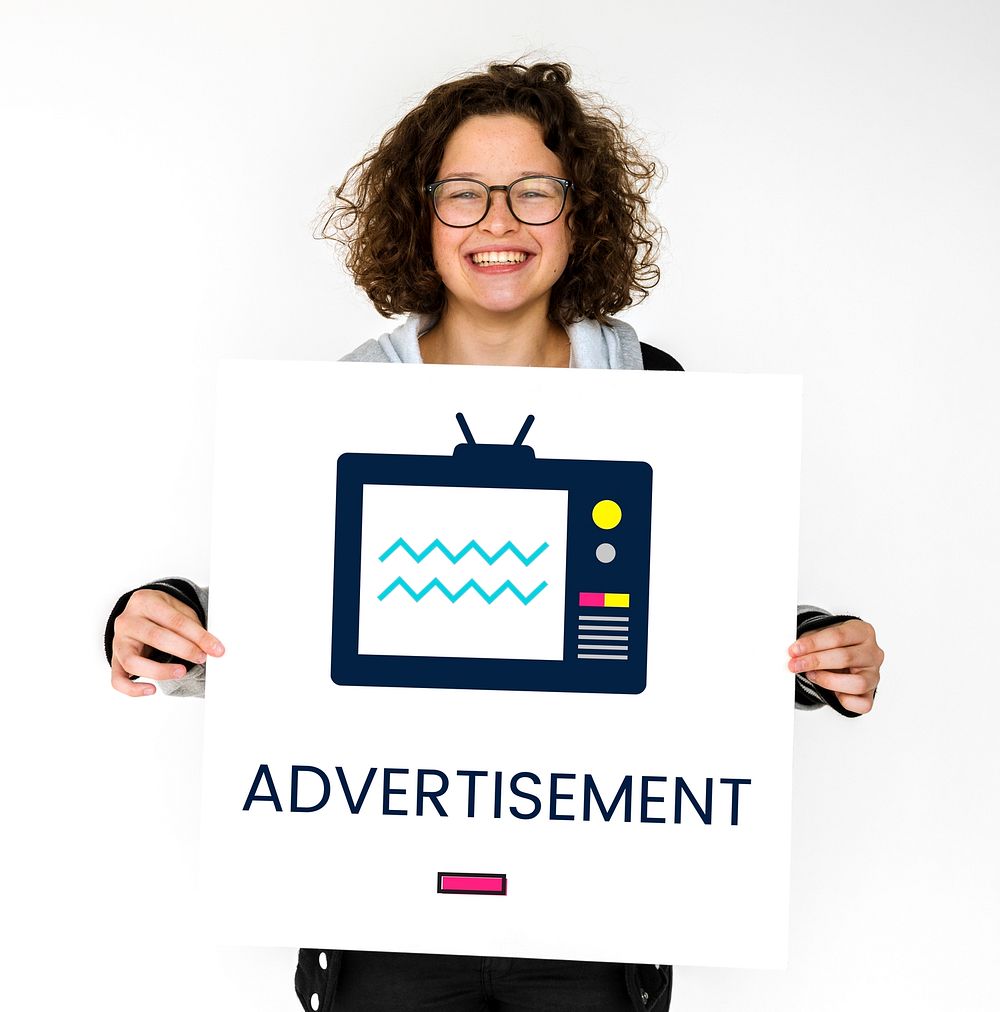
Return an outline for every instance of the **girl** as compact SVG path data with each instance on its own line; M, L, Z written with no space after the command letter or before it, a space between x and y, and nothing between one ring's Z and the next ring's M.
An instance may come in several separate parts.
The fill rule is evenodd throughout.
M571 90L568 65L491 64L486 71L437 86L352 168L335 192L319 234L343 244L348 270L383 316L408 315L398 328L357 348L346 359L410 364L441 363L589 368L681 369L672 357L640 342L632 328L612 315L645 297L660 276L655 264L658 230L649 213L647 191L657 169L626 134L620 116ZM544 960L300 950L295 989L305 1009L449 1010L667 1010L670 1002L672 968ZM131 696L153 694L156 684L175 695L203 695L206 656L221 656L224 646L206 630L207 589L173 578L124 594L110 616L105 639L114 688ZM830 706L848 717L871 709L883 656L869 623L800 606L797 641L788 649L800 707Z

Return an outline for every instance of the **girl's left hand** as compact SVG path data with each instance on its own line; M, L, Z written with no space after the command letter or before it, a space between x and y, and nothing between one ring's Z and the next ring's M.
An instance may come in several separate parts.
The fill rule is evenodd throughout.
M852 712L865 714L872 708L875 689L880 679L880 666L884 659L884 653L876 642L874 628L867 622L854 619L805 634L789 647L789 671L806 673L806 677L817 685L833 691L844 708Z

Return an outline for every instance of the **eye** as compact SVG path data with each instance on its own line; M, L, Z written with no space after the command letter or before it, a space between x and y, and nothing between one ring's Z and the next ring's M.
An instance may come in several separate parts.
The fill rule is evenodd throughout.
M558 184L553 180L542 178L534 178L521 181L515 188L512 195L515 199L532 201L561 199L562 192Z
M444 202L453 203L470 203L484 200L485 194L483 190L469 181L459 179L444 182L435 192L435 198L438 203Z

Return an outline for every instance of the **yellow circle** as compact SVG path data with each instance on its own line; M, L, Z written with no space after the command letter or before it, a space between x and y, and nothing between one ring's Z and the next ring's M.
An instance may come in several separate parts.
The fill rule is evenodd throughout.
M620 506L612 500L602 500L593 507L592 516L595 525L604 530L609 530L618 526L622 518L622 511Z

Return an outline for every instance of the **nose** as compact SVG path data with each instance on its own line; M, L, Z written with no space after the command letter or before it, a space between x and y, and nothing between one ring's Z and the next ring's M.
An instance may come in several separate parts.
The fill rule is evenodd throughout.
M520 223L512 214L507 204L506 193L502 190L491 190L489 196L489 204L486 216L480 223L480 229L495 235L502 235L516 230Z

